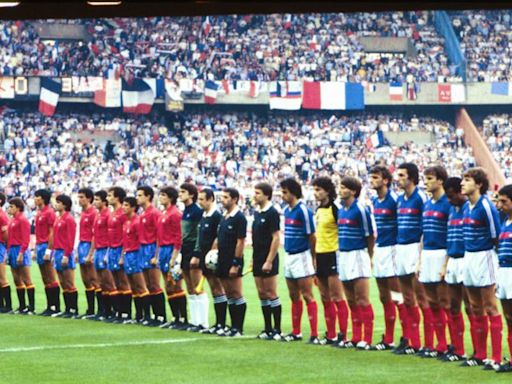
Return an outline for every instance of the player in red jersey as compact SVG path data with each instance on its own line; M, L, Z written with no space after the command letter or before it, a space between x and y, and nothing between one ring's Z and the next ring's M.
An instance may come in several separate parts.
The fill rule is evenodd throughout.
M0 230L1 234L0 239L0 313L6 313L12 310L11 292L9 283L6 274L7 250L8 227L9 223L9 219L6 213L2 208L5 204L6 200L6 195L0 192Z

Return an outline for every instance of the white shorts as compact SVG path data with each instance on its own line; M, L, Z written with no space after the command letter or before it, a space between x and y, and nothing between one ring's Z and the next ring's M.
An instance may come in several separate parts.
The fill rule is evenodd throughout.
M423 250L421 254L421 261L418 280L422 283L441 283L441 273L443 269L446 262L447 254L446 249L440 249L438 250Z
M464 257L457 258L449 257L447 265L447 268L445 277L445 281L447 284L454 285L462 284L464 275Z
M412 243L410 244L396 244L397 264L396 262L397 270L397 276L404 276L409 275L415 273L420 253L420 243Z
M295 254L285 254L285 261L284 272L285 278L290 279L298 279L307 277L315 275L315 272L312 259L312 255L310 250L306 250L306 251Z
M390 245L392 246L376 247L374 248L373 265L373 273L375 278L387 278L396 276L396 245Z
M465 251L465 256L463 284L467 287L484 287L492 285L496 283L498 267L498 259L494 250L485 250L487 251L471 252Z
M499 267L498 271L497 288L496 297L501 300L508 300L512 299L512 268L508 267Z
M345 251L338 251L337 256L337 261L339 277L340 281L349 281L360 278L367 278L371 277L371 261L367 249L361 249L363 250Z

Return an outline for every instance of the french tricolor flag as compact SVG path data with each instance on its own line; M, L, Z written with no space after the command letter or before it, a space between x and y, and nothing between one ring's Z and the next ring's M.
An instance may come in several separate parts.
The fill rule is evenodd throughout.
M366 145L368 149L371 149L380 147L384 145L385 145L385 139L382 131L378 130L367 138L366 141Z
M209 80L205 82L204 95L204 100L206 104L214 104L216 101L217 95L219 88L218 84L215 81Z
M303 95L302 106L304 109L329 110L341 110L364 109L364 90L361 84L357 83L329 82L309 82L305 81L303 84Z
M61 92L62 87L60 83L49 78L42 77L41 80L41 85L39 107L39 112L46 116L52 116L55 112Z
M143 80L139 78L135 78L131 84L123 80L122 85L122 100L123 112L137 114L147 114L151 112L155 97L154 93L150 86Z

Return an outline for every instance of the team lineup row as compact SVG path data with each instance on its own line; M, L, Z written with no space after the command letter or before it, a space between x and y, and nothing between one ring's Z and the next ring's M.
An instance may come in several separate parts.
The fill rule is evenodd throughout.
M448 176L443 166L432 166L425 169L425 183L430 199L418 188L419 172L416 164L404 163L397 168L396 177L402 193L399 197L390 189L393 177L387 167L375 166L370 172L370 183L377 195L369 208L357 201L362 187L357 177L343 177L339 189L342 206L336 205L337 190L331 179L323 176L313 180L314 194L320 206L314 213L301 201L302 187L295 179L286 179L280 182L282 198L287 205L284 211L285 276L291 300L292 332L286 335L281 332L281 305L277 292L278 256L280 225L279 213L272 205L272 186L266 183L255 184L253 198L257 208L252 225L253 273L261 303L265 326L258 339L290 341L302 340L301 319L305 300L310 326L309 343L367 350L391 350L396 354L413 354L448 361L462 361L462 366L484 365L484 369L512 372L510 363L502 363L502 320L495 297L500 298L508 327L508 343L512 350L512 279L508 277L512 261L512 185L500 189L497 205L505 217L502 224L497 208L486 196L490 181L482 168L472 168L465 172L463 179ZM113 187L106 191L79 190L78 200L82 210L79 227L79 242L75 256L76 223L70 212L72 203L69 196L57 195L54 205L57 216L50 206L51 194L48 190L36 190L35 257L40 268L47 298L46 316L78 318L77 291L74 281L75 264L79 262L89 307L83 318L187 330L224 336L242 336L246 305L242 290L243 255L247 221L237 205L240 197L236 189L226 188L221 197L224 216L216 209L214 191L185 183L179 189L164 187L157 197L164 210L160 211L153 206L154 192L151 187L139 186L136 197L127 197L123 188ZM34 288L30 274L30 224L23 214L24 204L18 197L9 200L9 217L0 211L0 225L4 242L0 271L0 303L2 312L35 314ZM373 309L369 299L369 280L373 268L384 310L385 332L381 341L373 346ZM327 330L324 338L318 338L318 309L313 294L314 280L319 287ZM464 321L461 311L462 300L468 315L474 354L466 358L464 347ZM5 261L10 265L18 296L19 309L12 311L10 288L6 278ZM208 297L202 288L205 279L211 288L215 311L215 325L208 327ZM396 311L399 315L402 331L399 346L393 344ZM162 276L173 319L167 323ZM492 357L487 359L487 333L491 335ZM191 317L187 317L187 299L181 280L185 281ZM352 322L352 339L347 339L349 314ZM63 291L65 310L60 310L60 287ZM182 213L176 206L178 199L186 206ZM228 306L232 326L225 326ZM423 345L419 330L421 317L423 321ZM132 298L137 312L132 320ZM449 331L451 345L447 342L446 327ZM1 205L5 205L5 196L0 195Z

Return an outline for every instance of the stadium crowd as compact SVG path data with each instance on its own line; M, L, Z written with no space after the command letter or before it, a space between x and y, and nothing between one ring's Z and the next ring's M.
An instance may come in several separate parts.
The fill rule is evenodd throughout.
M494 114L487 117L483 120L481 130L494 157L503 171L505 178L509 178L512 177L512 147L511 143L512 131L512 121L510 115L506 114Z

